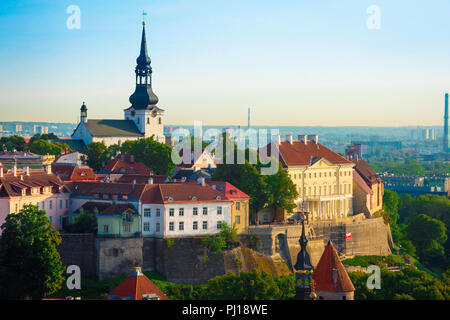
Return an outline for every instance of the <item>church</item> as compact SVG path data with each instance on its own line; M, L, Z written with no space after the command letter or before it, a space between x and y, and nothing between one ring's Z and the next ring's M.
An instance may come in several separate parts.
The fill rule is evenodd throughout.
M115 144L119 145L128 140L136 140L142 138L147 138L154 136L155 140L161 143L165 143L164 129L163 120L164 110L157 107L158 98L152 89L152 74L151 61L147 51L146 37L145 32L145 22L141 22L143 26L140 53L136 60L137 64L135 69L136 79L136 89L129 99L131 105L124 110L124 119L89 119L87 113L88 109L84 101L80 111L80 121L72 135L72 143L79 142L87 146L92 142L102 142L107 146Z

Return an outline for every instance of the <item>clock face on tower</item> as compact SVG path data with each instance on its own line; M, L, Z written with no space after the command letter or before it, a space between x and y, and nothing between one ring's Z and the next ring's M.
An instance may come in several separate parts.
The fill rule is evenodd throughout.
M151 115L153 118L157 116L157 111L155 110L153 110L151 114Z

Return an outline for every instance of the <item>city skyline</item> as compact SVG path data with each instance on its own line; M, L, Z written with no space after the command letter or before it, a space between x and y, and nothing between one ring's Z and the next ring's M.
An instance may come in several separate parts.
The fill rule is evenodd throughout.
M153 87L160 100L159 106L166 110L166 124L190 124L201 119L205 125L247 125L247 108L252 110L252 125L293 126L423 126L442 125L444 110L444 93L450 89L450 64L446 58L450 52L450 45L443 40L450 23L445 17L450 5L444 1L410 6L407 1L399 1L394 4L382 0L377 3L381 11L381 30L370 30L367 26L369 1L350 1L345 4L303 4L290 1L274 4L240 3L236 1L178 1L167 4L161 1L135 1L130 4L78 1L81 17L80 29L71 30L65 25L70 15L66 11L72 3L63 0L59 3L22 1L19 5L6 0L1 5L0 24L2 73L0 79L2 121L31 121L78 122L81 103L86 100L89 118L121 119L134 85L134 66L139 50L141 11L147 11L147 38L153 70Z

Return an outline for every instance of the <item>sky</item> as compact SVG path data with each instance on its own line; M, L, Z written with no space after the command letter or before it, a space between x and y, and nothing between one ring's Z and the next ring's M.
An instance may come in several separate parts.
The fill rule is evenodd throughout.
M134 70L140 46L142 13L145 9L147 42L153 70L153 89L159 98L158 107L165 109L165 123L191 125L197 120L206 125L247 125L247 109L251 107L251 124L256 125L295 126L370 126L439 125L443 123L444 93L450 91L450 1L376 0L294 0L265 1L261 0L148 0L144 1L94 0L71 0L23 1L1 0L0 5L0 121L25 121L78 122L80 105L85 101L88 108L88 117L94 119L123 119L123 109L130 107L128 99L135 87ZM73 15L66 8L74 4L80 8L80 29L69 29L66 22ZM379 19L367 9L374 5L379 9ZM379 29L368 28L375 22L379 21Z

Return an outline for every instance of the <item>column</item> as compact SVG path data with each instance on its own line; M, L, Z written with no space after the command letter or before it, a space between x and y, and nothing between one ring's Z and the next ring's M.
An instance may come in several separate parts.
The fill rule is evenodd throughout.
M318 214L319 218L321 218L322 220L321 207L321 202L319 199L318 204Z

